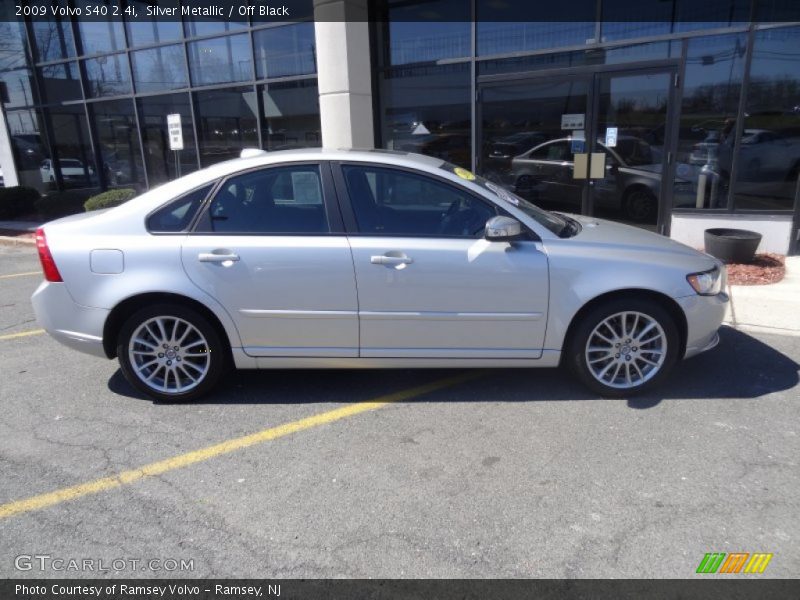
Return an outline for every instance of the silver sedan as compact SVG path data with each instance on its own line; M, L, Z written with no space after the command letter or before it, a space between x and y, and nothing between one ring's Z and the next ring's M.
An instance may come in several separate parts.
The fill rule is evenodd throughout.
M583 383L602 396L619 397L641 392L663 382L676 362L715 346L727 303L724 266L709 256L657 234L600 219L547 212L468 171L430 157L385 151L334 151L315 149L268 153L248 149L240 159L219 164L158 187L118 207L103 212L77 215L49 223L36 233L45 279L31 298L40 324L55 338L69 347L101 357L117 359L129 383L153 398L174 401L195 399L211 390L227 369L350 368L554 367L564 362Z

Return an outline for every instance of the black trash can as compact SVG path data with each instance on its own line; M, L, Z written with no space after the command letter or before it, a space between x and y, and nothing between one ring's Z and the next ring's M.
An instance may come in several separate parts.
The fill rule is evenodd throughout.
M746 230L722 228L705 229L705 252L725 262L732 263L748 263L753 260L757 248L762 238L760 233Z

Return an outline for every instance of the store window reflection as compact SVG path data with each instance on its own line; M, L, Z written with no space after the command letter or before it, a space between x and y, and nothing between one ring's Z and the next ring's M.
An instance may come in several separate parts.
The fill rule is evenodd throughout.
M49 112L50 126L52 133L53 150L57 160L50 156L49 164L42 166L41 179L53 188L58 174L50 171L60 171L62 182L65 188L97 187L99 184L94 157L91 146L85 111L81 105L52 107Z
M83 98L80 78L77 63L73 62L68 62L49 65L39 68L41 85L40 89L43 102L49 104L59 104L63 102L80 100Z
M99 97L129 94L131 90L130 73L125 53L102 56L84 61L86 72L87 97Z
M149 186L151 187L194 171L198 169L194 138L189 93L145 97L138 100L139 116L144 154ZM167 116L171 114L180 114L183 138L183 150L171 150L167 132Z
M317 82L315 78L290 82L278 82L259 86L259 96L262 121L262 137L263 147L268 150L277 150L304 147L317 147L321 145L321 133Z
M252 55L249 36L243 34L218 38L207 39L190 43L188 49L192 82L195 85L203 85L252 80Z
M96 17L86 16L79 21L80 41L82 46L83 54L91 54L124 50L126 45L122 21L119 17L100 20ZM99 0L84 0L81 7L86 15L91 11L98 10L100 15L115 12L122 14L117 1L110 2Z
M746 49L746 39L744 34L693 39L689 41L677 149L676 185L673 192L674 206L682 208L719 209L727 207L730 184L731 160L735 134L735 121L740 98ZM689 189L681 185L686 180L695 181L696 185Z
M137 92L152 92L182 88L188 86L188 77L186 71L184 52L182 45L170 45L131 53L134 81Z
M43 191L47 190L47 185L42 179L40 172L40 167L46 158L46 145L39 111L31 110L15 110L6 112L6 120L20 184Z
M35 50L39 61L49 61L75 57L74 38L70 22L40 17L31 21L31 26L33 33ZM61 0L53 4L60 7L66 7L67 1Z
M457 64L437 67L393 68L381 74L380 79L382 105L381 110L382 145L386 148L430 155L467 168L471 168L471 129L469 69L467 65Z
M742 136L738 152L737 180L734 188L735 208L749 210L792 210L800 168L800 28L794 27L760 31L756 33ZM727 156L721 153L720 162Z
M144 174L139 137L136 127L132 100L117 100L93 103L89 107L94 120L103 174L106 184L110 187L133 187L141 190L144 186Z
M218 162L238 157L244 147L258 147L257 112L257 100L255 90L250 86L195 93L195 109L201 165L205 167Z

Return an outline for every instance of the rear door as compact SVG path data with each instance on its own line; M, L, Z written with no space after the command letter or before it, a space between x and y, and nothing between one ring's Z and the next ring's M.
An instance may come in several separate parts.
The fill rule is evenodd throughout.
M486 221L500 212L495 205L455 184L420 171L361 163L333 165L339 194L348 229L358 285L361 357L457 358L539 358L542 352L548 299L548 263L539 241L489 242L482 237Z
M195 231L187 237L182 249L184 268L193 282L225 307L237 325L245 352L254 356L353 357L358 355L357 301L352 257L335 201L329 168L326 163L298 163L261 168L233 175L223 182L206 208Z

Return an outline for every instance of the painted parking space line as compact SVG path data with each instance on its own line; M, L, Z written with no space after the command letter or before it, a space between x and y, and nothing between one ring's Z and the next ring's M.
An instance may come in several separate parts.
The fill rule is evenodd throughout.
M0 519L34 511L126 485L240 450L343 419L446 388L471 380L484 374L480 371L442 379L426 384L380 396L371 400L347 405L343 407L324 412L248 435L236 438L119 473L84 483L0 505Z
M38 329L34 330L25 331L11 334L0 335L0 341L13 339L44 334L46 330L42 329Z
M3 279L30 276L39 275L42 273L40 269L36 271L17 273L10 274L0 275L0 280Z

